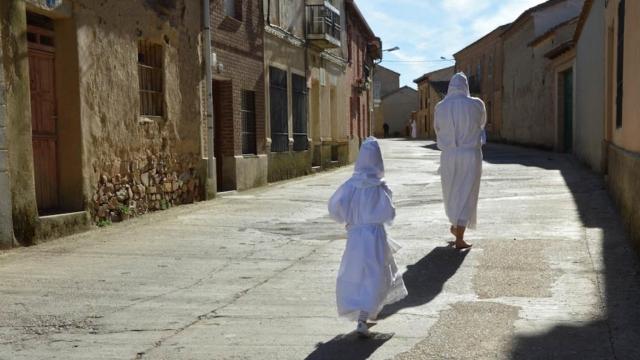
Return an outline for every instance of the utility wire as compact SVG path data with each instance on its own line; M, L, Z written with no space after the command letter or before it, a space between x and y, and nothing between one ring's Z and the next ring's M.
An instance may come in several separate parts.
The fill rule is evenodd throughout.
M448 59L430 60L387 60L383 59L382 62L388 62L407 63L419 63L438 62L451 62L456 61L452 59Z

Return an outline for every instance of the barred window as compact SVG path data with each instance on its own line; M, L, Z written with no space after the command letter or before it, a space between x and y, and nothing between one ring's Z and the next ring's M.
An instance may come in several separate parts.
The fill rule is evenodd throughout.
M288 115L287 72L270 66L269 72L270 84L270 119L272 143L271 148L271 152L285 152L289 150L288 119Z
M294 140L293 149L295 151L303 151L308 149L307 122L307 96L306 77L294 74L292 76L293 102L293 136Z
M256 124L255 101L255 92L243 90L241 96L242 131L242 144L243 154L257 154L256 135Z
M138 71L140 104L140 114L144 116L150 116L163 117L164 111L163 56L163 49L161 45L152 43L141 39L138 43Z

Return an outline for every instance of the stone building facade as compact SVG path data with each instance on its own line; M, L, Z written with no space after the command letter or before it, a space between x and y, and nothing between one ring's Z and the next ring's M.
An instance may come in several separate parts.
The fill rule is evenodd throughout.
M348 54L347 78L350 79L349 116L349 161L353 162L357 157L362 141L372 134L372 117L373 97L372 80L374 61L381 59L381 41L374 34L354 1L350 0L346 2Z
M382 105L383 121L389 125L389 135L392 137L406 137L410 136L410 123L414 112L418 111L419 102L418 91L408 86L404 86L388 94L382 98Z
M6 126L13 229L18 243L28 245L48 237L61 235L84 228L93 223L104 224L143 213L201 199L204 173L200 140L201 107L199 89L203 79L200 52L201 10L199 1L131 1L125 9L116 2L58 0L45 2L9 0L1 3L3 67L5 71L6 99Z
M425 74L413 82L417 84L418 90L419 106L416 116L418 136L422 138L435 139L436 136L434 128L435 112L435 106L445 97L448 90L449 82L455 71L455 66L444 68Z
M348 50L347 42L345 0L336 0L329 2L321 0L306 0L306 9L307 62L310 86L309 95L309 121L310 125L309 134L311 139L310 148L312 152L312 166L317 169L348 164L349 157L349 115L350 81L346 73L347 68Z
M374 68L373 83L373 102L374 106L373 111L373 124L374 122L373 133L375 137L384 138L384 124L385 122L383 104L382 99L389 94L396 91L400 88L400 74L392 70L380 65L376 65Z
M311 172L312 155L309 144L310 140L308 113L309 99L309 89L307 67L305 30L306 6L303 1L290 0L270 1L264 0L264 28L265 117L266 147L268 154L268 178L270 182L301 176Z
M608 145L606 168L609 189L620 208L625 225L629 228L634 245L640 251L640 119L640 78L638 74L640 67L640 55L637 44L640 43L640 24L637 20L640 16L640 2L629 0L609 0L604 11L606 28L605 43L605 139Z
M503 44L501 35L509 26L509 24L499 27L458 52L454 56L456 63L455 67L457 72L463 72L468 76L472 95L478 97L484 101L487 113L487 123L485 128L489 140L501 140L502 110L503 62Z
M264 29L263 4L261 0L250 0L239 2L224 0L213 0L211 4L211 13L212 45L215 61L213 69L214 133L214 151L217 168L217 191L242 190L267 184L268 172L265 129L264 40Z
M572 39L578 17L582 9L584 0L550 0L526 11L507 28L502 35L504 49L502 119L500 134L502 139L509 142L563 151L567 148L563 130L565 125L557 123L558 114L555 106L558 82L556 70L549 56L558 50L558 45L563 44Z

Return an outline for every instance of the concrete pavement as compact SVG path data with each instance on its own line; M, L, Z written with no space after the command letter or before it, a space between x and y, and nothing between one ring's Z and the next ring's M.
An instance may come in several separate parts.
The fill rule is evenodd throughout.
M601 180L565 155L491 144L486 152L477 230L467 235L475 245L469 253L460 253L446 246L450 236L443 212L437 166L439 154L430 142L389 140L382 142L388 181L394 191L398 215L390 235L405 246L395 259L402 268L410 296L385 310L371 340L362 341L350 334L353 324L335 318L334 282L344 243L344 230L327 217L326 201L338 185L351 174L350 167L150 215L124 223L36 246L0 254L0 359L504 359L640 359L640 265L624 237L623 230Z

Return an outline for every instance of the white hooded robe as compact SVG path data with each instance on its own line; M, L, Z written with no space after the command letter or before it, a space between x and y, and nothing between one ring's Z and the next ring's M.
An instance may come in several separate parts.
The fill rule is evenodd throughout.
M468 82L465 74L459 73L452 77L446 97L435 108L435 128L438 148L442 151L441 156L440 171L445 209L447 217L452 225L476 228L477 208L483 159L482 148L484 141L484 128L486 121L486 113L485 106L482 100L470 96Z
M329 213L334 220L346 224L348 234L346 246L342 259L337 279L336 294L338 314L351 320L357 319L360 311L368 311L370 319L375 319L384 305L398 301L408 294L392 254L399 248L387 235L384 223L390 223L395 217L395 210L392 200L392 193L384 181L384 168L379 145L375 138L369 138L362 145L353 176L337 189L329 202Z

